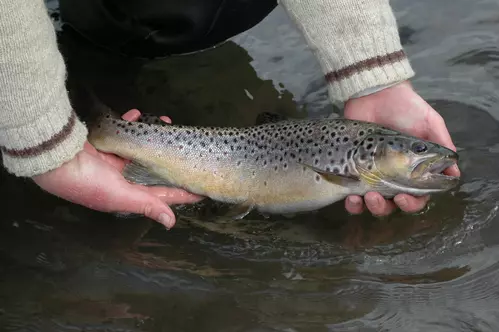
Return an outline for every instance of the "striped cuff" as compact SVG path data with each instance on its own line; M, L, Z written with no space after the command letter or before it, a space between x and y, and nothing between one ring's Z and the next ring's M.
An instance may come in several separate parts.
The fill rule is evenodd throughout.
M329 93L335 99L342 101L363 96L368 95L406 80L414 76L414 72L403 50L394 52L360 61L334 71L327 72L325 76L328 86Z
M84 124L80 121L74 112L70 110L69 115L66 111L61 115L48 114L41 117L36 123L17 128L11 128L3 129L0 135L0 147L2 154L4 167L11 173L17 176L24 177L32 177L57 168L66 162L74 158L75 155L82 150L88 133L87 129ZM21 145L26 142L37 142L37 144L26 146ZM45 138L40 141L40 137Z

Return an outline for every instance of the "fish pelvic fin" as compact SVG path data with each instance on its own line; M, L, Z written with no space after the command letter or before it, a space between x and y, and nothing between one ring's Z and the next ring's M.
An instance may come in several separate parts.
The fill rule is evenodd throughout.
M343 187L347 187L353 184L358 184L360 180L358 177L339 174L320 169L311 165L300 163L302 165L312 170L317 173L321 176L326 180L330 182Z
M135 162L131 162L124 167L122 174L126 180L132 183L138 184L146 186L160 186L175 187L171 183L164 179L154 174L147 168Z

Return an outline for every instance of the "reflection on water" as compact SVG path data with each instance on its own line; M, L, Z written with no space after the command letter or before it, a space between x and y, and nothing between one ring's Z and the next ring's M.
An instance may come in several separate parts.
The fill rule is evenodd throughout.
M418 74L414 85L445 118L462 157L463 184L454 191L434 198L427 213L412 215L398 213L386 218L347 215L340 203L316 212L287 217L273 216L267 219L252 214L242 221L228 222L219 219L220 206L210 203L177 207L178 224L171 232L143 218L121 219L79 207L40 192L32 183L0 173L4 205L0 233L0 324L1 331L375 331L496 331L499 327L499 246L498 235L499 183L498 66L497 46L499 5L496 1L397 1L393 2L401 27L402 39ZM144 64L99 53L67 31L60 36L61 46L68 60L72 98L77 111L86 119L95 115L80 90L90 85L107 104L121 112L135 106L145 112L170 115L176 123L211 125L245 125L253 123L261 111L274 111L291 117L316 116L341 111L328 103L327 94L319 66L280 7L259 25L215 50Z

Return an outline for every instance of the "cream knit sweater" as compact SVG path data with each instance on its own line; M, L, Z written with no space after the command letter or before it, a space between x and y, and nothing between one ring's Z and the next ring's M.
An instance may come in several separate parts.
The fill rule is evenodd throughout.
M56 43L56 35L43 0L0 0L0 102L2 107L0 121L0 145L4 165L8 171L18 176L31 177L51 170L70 160L81 150L86 139L87 129L74 113L70 104L65 86L66 72L65 65ZM414 75L400 43L395 19L387 0L280 0L280 4L284 7L303 33L310 47L319 60L329 85L331 99L342 101L409 78Z

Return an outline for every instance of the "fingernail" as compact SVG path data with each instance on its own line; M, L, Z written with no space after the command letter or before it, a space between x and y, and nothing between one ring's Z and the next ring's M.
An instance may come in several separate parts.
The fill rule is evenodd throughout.
M397 205L402 209L407 207L408 206L408 202L406 198L402 196L403 197L395 197L394 200Z
M361 204L362 203L362 199L360 197L352 196L354 197L349 197L348 200L349 204L357 206Z
M168 229L172 228L172 219L169 215L165 213L161 213L159 216L159 222L161 223Z
M381 203L378 197L377 196L371 197L373 196L366 196L365 198L368 203L373 206L379 206Z

